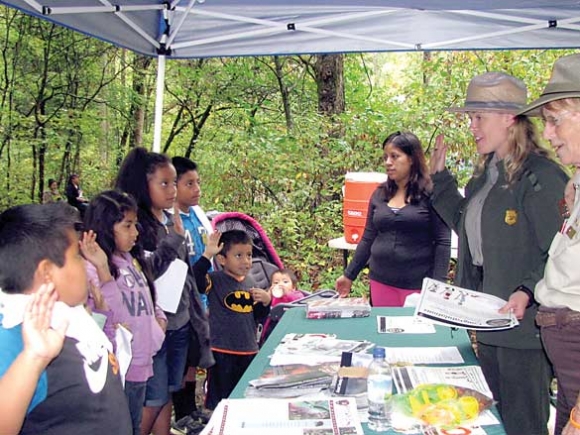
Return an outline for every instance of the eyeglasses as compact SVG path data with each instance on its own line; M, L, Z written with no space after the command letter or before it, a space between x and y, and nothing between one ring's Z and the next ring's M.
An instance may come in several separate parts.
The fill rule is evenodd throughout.
M551 125L555 127L557 127L561 124L564 119L571 112L567 111L561 111L558 116L553 116L549 115L547 116L542 116L542 118L544 125Z

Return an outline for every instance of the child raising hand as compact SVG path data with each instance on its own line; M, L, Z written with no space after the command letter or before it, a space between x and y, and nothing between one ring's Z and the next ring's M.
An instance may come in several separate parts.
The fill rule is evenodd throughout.
M269 313L270 295L268 291L257 289L254 280L248 275L252 265L252 241L245 231L232 230L221 233L217 232L210 235L203 256L194 264L193 269L198 289L206 293L208 298L211 339L211 346L216 363L208 369L208 390L205 404L207 409L214 409L220 400L229 396L258 351L257 336L257 320L264 318ZM210 272L211 263L208 259L214 256L222 270Z

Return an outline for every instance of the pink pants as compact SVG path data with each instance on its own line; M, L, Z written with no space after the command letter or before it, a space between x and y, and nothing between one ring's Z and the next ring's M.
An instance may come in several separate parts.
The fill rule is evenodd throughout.
M421 292L421 290L416 290L404 289L391 286L372 280L370 280L370 289L372 306L377 307L402 307L408 295Z

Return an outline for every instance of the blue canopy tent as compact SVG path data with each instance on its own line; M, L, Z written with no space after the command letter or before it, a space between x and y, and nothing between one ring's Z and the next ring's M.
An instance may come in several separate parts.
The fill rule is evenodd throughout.
M438 50L562 48L580 47L580 2L576 0L285 0L176 0L170 1L148 0L0 0L0 3L148 56L158 58L158 77L153 150L159 150L161 137L161 118L165 60L169 58L275 55L318 53Z

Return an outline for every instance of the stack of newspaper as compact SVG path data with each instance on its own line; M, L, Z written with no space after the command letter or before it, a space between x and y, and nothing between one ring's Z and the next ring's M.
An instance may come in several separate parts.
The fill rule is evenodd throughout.
M308 304L306 317L310 319L341 318L364 317L370 316L371 306L366 298L359 297L357 298L336 298L316 300Z
M364 353L375 344L364 340L339 340L334 335L324 334L287 334L277 347L270 361L270 365L260 377L250 381L245 393L245 397L293 398L313 395L328 390L339 369L344 351L352 354L357 352Z

